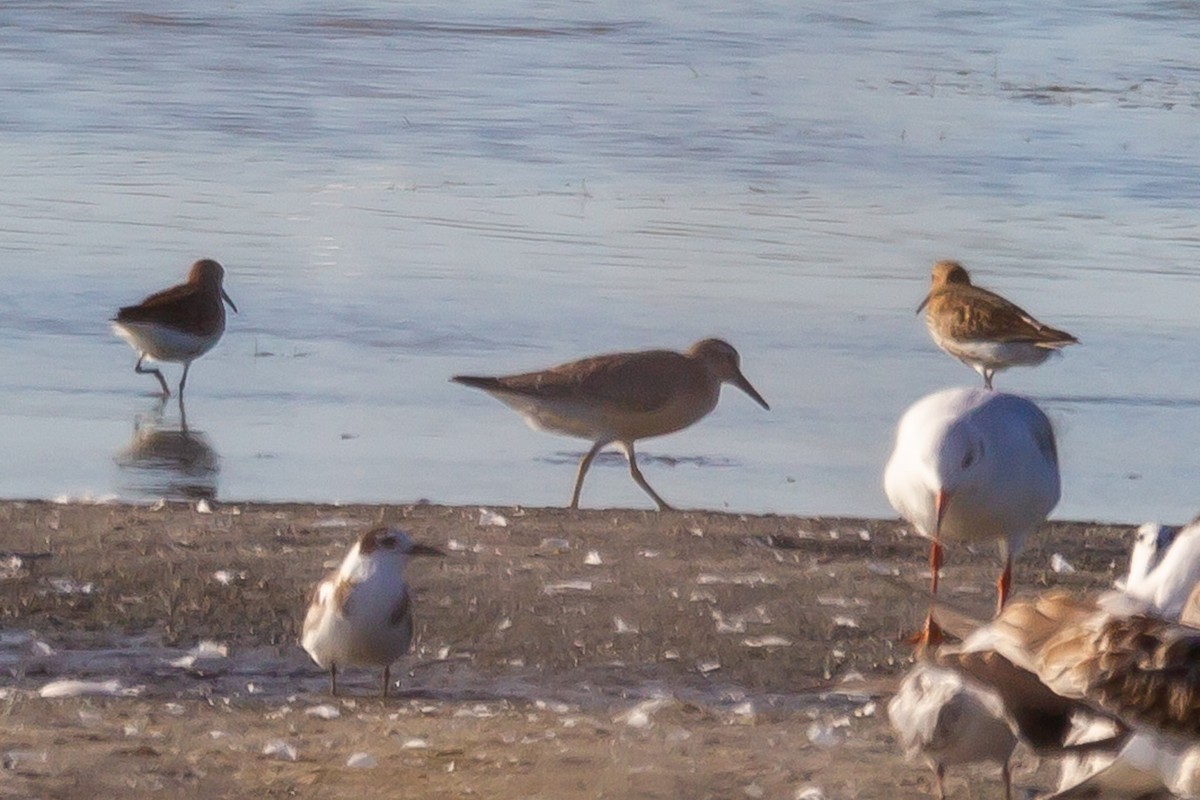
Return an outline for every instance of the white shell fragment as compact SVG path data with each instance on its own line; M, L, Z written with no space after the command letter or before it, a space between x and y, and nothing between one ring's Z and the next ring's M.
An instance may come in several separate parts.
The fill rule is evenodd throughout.
M543 593L549 595L554 595L563 593L576 591L589 592L593 590L593 585L592 581L586 580L568 580L553 583L545 584L543 588Z
M262 750L263 755L287 761L297 761L299 757L297 748L282 739L274 739L266 743Z
M1051 567L1054 572L1060 574L1070 574L1076 572L1075 567L1068 562L1065 557L1058 553L1054 553L1051 558Z
M508 527L508 521L506 517L487 508L480 508L480 512L478 520L478 525L482 527Z
M39 696L43 698L57 698L87 696L135 696L141 693L143 687L123 687L119 680L113 679L101 681L92 681L63 679L50 682L42 687L39 691Z
M305 714L325 720L338 719L341 715L340 709L335 706L328 704L320 704L322 705L313 706L305 710Z
M743 645L752 648L783 647L792 645L792 640L782 636L767 634L766 635L743 638Z

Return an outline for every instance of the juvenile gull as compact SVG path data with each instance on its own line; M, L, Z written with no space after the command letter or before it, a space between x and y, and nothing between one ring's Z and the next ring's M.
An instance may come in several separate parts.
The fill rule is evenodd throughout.
M378 527L365 532L351 548L339 567L316 585L304 620L301 641L303 647L321 668L329 670L331 694L337 695L337 671L339 666L383 666L382 694L386 698L390 682L390 665L409 650L413 633L413 618L410 592L403 573L411 556L444 555L442 551L431 546L413 542L406 532L394 527Z

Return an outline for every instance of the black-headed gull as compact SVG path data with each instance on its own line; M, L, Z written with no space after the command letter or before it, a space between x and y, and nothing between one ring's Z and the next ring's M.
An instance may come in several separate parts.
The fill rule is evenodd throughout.
M1003 607L1011 587L1012 559L1056 505L1061 493L1055 434L1047 416L1036 404L1026 398L979 388L952 388L936 392L917 401L903 415L898 425L895 447L884 472L884 489L894 509L930 541L931 594L936 595L942 559L942 543L998 541L1005 564L997 583L997 610ZM927 619L922 638L924 645L938 644L941 635L931 614Z

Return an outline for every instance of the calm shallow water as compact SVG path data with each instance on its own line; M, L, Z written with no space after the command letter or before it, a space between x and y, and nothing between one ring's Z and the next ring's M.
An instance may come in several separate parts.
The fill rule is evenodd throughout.
M648 480L674 504L739 510L891 516L880 482L897 416L925 393L978 378L934 348L915 313L935 258L959 257L979 280L1084 341L1044 367L1001 374L997 386L1038 398L1058 424L1065 481L1058 518L1181 520L1196 513L1200 396L1195 370L1200 249L1195 212L1200 193L1200 64L1194 55L1199 9L1183 3L1097 4L1074 10L1027 4L841 4L838 14L792 4L527 3L454 6L262 2L191 13L166 2L14 3L0 8L0 277L0 442L0 496L99 496L530 504L564 504L583 443L532 432L491 398L446 382L452 373L522 371L605 350L684 345L719 334L741 349L746 374L773 406L769 414L732 389L712 416L688 431L641 445ZM198 256L219 258L238 308L219 347L196 364L189 379L189 437L179 437L179 407L159 408L128 347L107 331L112 311L178 279ZM617 459L598 464L585 487L583 504L650 506Z

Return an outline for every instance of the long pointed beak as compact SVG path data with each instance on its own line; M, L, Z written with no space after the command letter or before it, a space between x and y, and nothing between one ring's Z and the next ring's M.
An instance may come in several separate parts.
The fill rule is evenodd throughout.
M232 300L222 287L221 292L222 297L227 304L232 308L235 313L240 313Z
M945 489L939 489L935 499L935 519L934 540L940 540L940 531L943 521L950 499L950 495Z
M766 410L770 410L770 407L766 401L742 374L739 371L730 382L748 395Z
M917 308L915 313L920 314L925 308L929 302L931 294L927 294Z
M436 547L421 543L414 543L406 555L413 556L435 556L444 557L447 553Z

